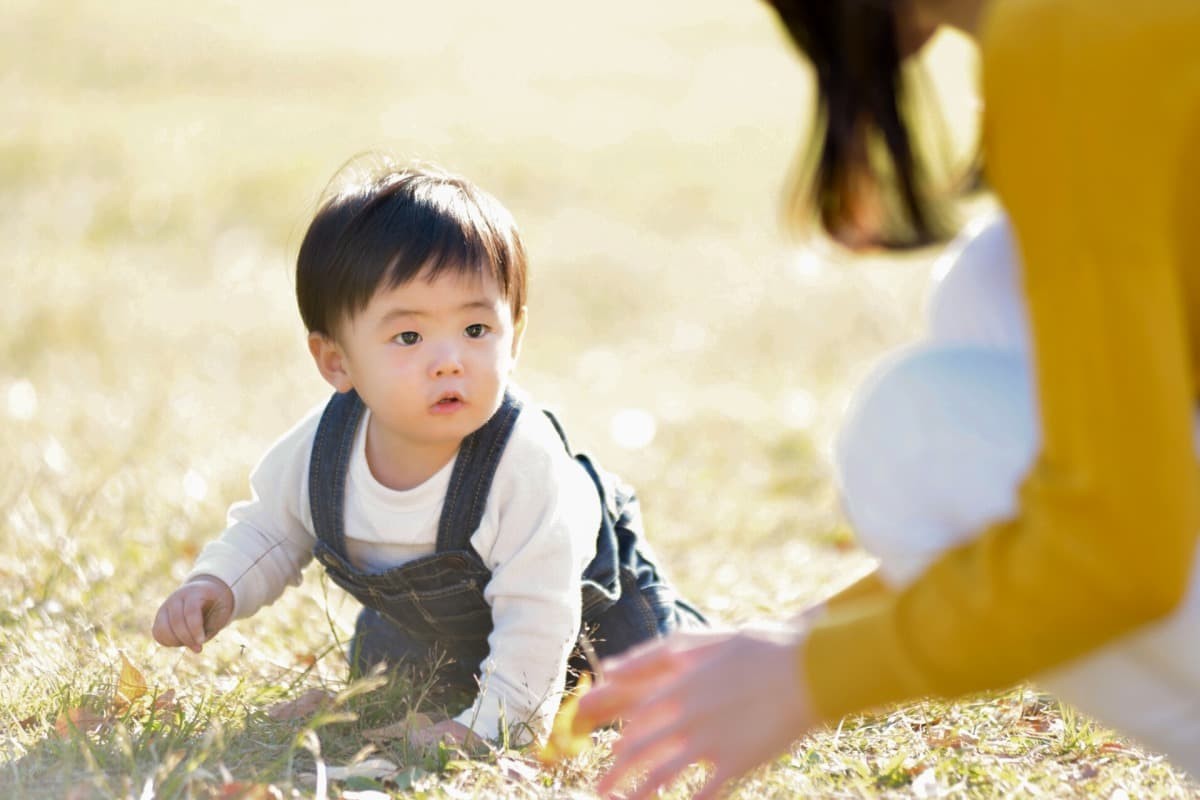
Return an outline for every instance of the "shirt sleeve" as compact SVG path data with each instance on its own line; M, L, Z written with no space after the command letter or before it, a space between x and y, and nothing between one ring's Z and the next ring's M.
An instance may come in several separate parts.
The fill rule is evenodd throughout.
M930 695L948 696L1004 686L1084 653L1175 608L1187 588L1200 521L1200 490L1193 446L1193 409L1196 400L1187 314L1191 306L1182 275L1185 248L1174 204L1184 138L1179 127L1200 94L1194 81L1175 84L1169 105L1151 87L1165 79L1162 53L1173 53L1169 43L1138 35L1117 35L1104 26L1129 22L1112 0L1089 0L1098 17L1082 25L1079 2L1017 2L995 5L984 46L985 150L990 177L1017 230L1030 316L1043 432L1042 453L1020 489L1018 513L944 555L907 589L851 598L815 626L801 655L814 702L827 720L894 701ZM1170 32L1182 44L1200 35L1196 12L1182 17L1191 30ZM1191 44L1176 54L1196 53Z
M289 585L300 585L302 568L311 560L314 540L307 503L307 473L309 457L320 412L318 408L272 446L251 473L252 498L230 506L228 525L221 535L203 548L187 578L206 573L219 578L231 588L235 598L234 619L250 617L262 607L275 601Z
M526 409L502 460L492 489L497 517L494 539L477 534L472 541L493 574L483 593L492 610L494 628L488 639L490 652L481 666L480 691L474 704L455 719L485 738L497 739L504 725L516 740L545 739L563 693L567 660L580 628L582 570L593 555L600 518L599 494L581 466L569 456L538 410Z

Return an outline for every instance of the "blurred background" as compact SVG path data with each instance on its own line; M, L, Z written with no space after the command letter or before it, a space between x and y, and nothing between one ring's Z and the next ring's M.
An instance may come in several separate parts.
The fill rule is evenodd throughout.
M238 658L247 674L328 640L323 585L311 570L304 589L232 630L197 659L155 649L147 635L154 608L186 572L199 547L221 529L228 504L246 495L248 471L269 444L329 392L310 362L292 293L294 253L325 184L341 164L366 150L433 161L473 179L508 205L522 227L531 260L530 324L517 380L562 416L574 440L638 487L662 562L695 603L719 620L783 615L849 581L868 566L838 519L825 454L849 390L877 357L915 334L933 251L888 260L797 247L779 223L786 174L811 121L811 77L784 40L767 6L754 0L578 3L226 2L7 0L0 34L0 265L6 295L0 341L0 631L4 648L0 704L22 698L119 645L159 669L210 676ZM926 97L947 109L943 156L962 162L975 143L975 55L963 40L945 36L931 46ZM352 612L334 601L335 621Z

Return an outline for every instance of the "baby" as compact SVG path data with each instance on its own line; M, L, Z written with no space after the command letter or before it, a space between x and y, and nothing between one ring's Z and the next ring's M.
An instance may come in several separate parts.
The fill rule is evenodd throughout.
M233 619L248 617L300 581L301 570L314 556L337 584L363 603L349 654L354 667L439 660L441 684L469 692L471 707L425 732L425 738L498 738L506 726L517 740L545 738L564 687L569 661L582 632L602 657L703 619L662 580L647 550L636 498L584 455L573 455L557 422L510 383L526 326L526 257L516 225L502 204L463 178L426 166L378 169L369 179L333 193L317 211L297 255L296 291L313 361L336 393L275 442L251 475L254 499L232 506L227 530L205 547L184 584L162 603L152 633L164 646L200 647Z

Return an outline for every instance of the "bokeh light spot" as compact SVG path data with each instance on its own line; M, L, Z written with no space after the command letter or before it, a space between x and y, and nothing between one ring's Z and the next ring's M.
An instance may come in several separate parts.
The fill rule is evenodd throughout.
M31 382L22 379L15 382L9 386L7 394L8 413L12 418L20 420L30 420L36 415L38 408L38 398L36 390Z
M657 432L657 424L653 415L643 409L633 408L627 408L619 411L613 415L610 425L610 433L613 440L623 448L633 450L644 448L652 442Z

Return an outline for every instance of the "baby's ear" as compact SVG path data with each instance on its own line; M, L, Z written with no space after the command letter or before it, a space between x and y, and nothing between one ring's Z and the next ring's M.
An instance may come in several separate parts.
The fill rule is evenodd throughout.
M333 338L318 332L311 332L308 337L309 350L323 378L338 392L345 392L354 387L348 371L345 357L340 347Z
M523 338L525 333L528 317L527 307L523 306L519 311L514 321L514 330L512 348L512 356L514 363L520 354Z

